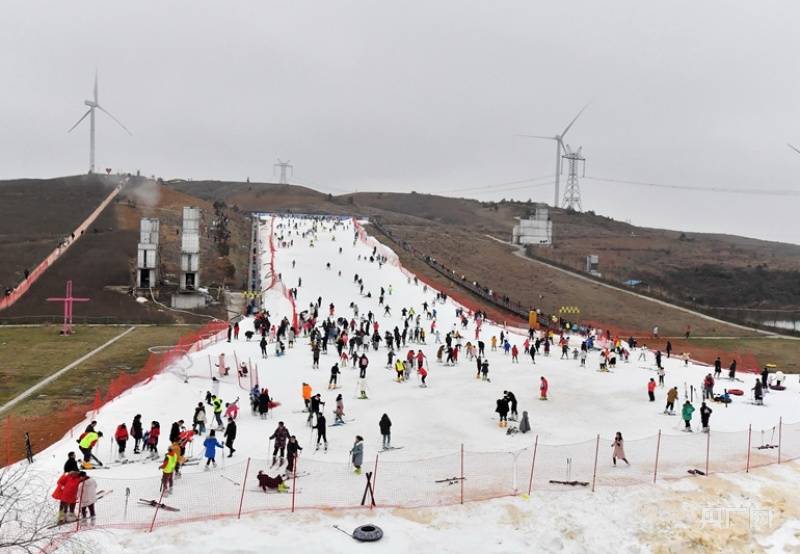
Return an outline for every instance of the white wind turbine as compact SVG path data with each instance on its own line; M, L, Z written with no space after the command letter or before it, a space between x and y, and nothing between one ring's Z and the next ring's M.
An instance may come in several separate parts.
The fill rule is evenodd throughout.
M566 154L566 149L564 145L563 139L572 126L588 106L589 105L583 107L561 133L554 136L545 136L521 134L517 135L522 137L552 140L556 141L556 157L555 180L555 190L553 207L558 207L559 203L559 191L561 168L561 160L562 152Z
M790 143L787 143L787 146L793 150L797 153L800 154L800 149L799 149Z
M94 173L95 169L95 110L98 109L106 114L130 135L132 135L131 131L126 128L118 119L99 104L98 93L98 77L96 70L95 75L93 100L84 100L84 104L90 108L87 111L68 131L68 133L72 132L88 115L90 119L90 155L89 160L90 164L89 173Z

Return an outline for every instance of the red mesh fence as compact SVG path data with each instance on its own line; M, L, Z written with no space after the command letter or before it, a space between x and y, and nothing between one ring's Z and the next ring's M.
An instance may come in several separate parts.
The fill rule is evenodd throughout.
M301 456L297 461L296 474L285 481L288 491L260 490L257 476L260 470L274 478L280 470L270 467L271 459L250 458L233 463L222 456L217 469L198 471L191 465L184 468L184 475L176 478L171 494L161 496L159 476L136 479L117 479L96 475L99 490L114 490L99 503L96 527L147 529L178 523L220 518L273 510L293 511L303 509L370 508L373 497L376 507L418 507L443 506L544 491L591 490L595 488L650 484L658 480L686 477L690 469L707 473L744 471L757 466L800 458L800 423L776 426L777 443L770 443L771 429L767 429L762 443L760 430L660 435L625 442L625 454L630 466L620 459L612 463L612 439L599 437L593 440L567 445L545 445L532 436L532 447L512 452L482 452L458 451L423 460L395 461L383 454L365 455L362 475L355 474L349 460L315 459ZM160 501L171 509L160 509L139 500ZM367 472L372 486L372 495L367 489Z
M187 354L203 348L223 338L227 329L227 323L220 321L213 321L200 328L181 337L176 345L161 353L151 353L144 364L138 371L131 373L122 373L108 383L106 387L97 389L92 401L79 404L68 402L65 408L40 416L21 416L8 415L0 421L0 445L4 446L0 456L5 456L5 466L25 458L25 432L30 433L33 442L34 452L40 451L59 438L64 433L71 433L73 428L85 419L87 413L98 410L104 405L138 384L149 381L153 376L178 364ZM46 443L36 439L43 437L53 437Z

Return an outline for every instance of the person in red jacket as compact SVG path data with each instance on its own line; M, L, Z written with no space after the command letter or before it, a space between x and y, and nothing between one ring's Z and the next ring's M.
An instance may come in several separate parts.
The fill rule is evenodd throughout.
M419 367L418 369L418 373L420 377L421 381L421 385L420 386L424 388L428 386L427 385L425 381L428 374L427 370L423 367Z
M541 376L540 381L540 400L547 400L547 397L549 385L548 382L544 376Z
M57 483L56 488L51 496L60 502L59 508L58 521L60 523L66 522L69 513L69 519L75 519L75 509L79 492L80 483L87 474L82 471L73 471L62 474Z
M129 437L129 434L125 423L121 423L117 428L115 434L115 439L117 443L118 447L118 457L124 459L125 455L126 444Z
M519 363L518 354L519 356L519 350L516 344L514 344L511 349L512 363Z
M650 402L654 402L655 401L655 397L654 392L656 387L656 383L654 379L652 378L651 377L647 385L647 388Z

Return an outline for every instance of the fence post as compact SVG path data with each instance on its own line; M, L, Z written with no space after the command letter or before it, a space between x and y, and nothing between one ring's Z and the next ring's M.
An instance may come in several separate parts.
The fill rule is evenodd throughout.
M165 489L162 484L162 488L158 503L156 507L149 531L151 533L152 533L158 512L163 500Z
M538 445L538 433L535 438L533 456L529 481L528 495L530 496L532 490L532 486L534 475L534 470L537 451Z
M596 443L596 449L595 456L593 473L592 482L592 492L596 491L595 490L596 475L597 469L597 464L599 452L599 446L600 436L601 435L597 434Z
M242 490L240 499L240 503L238 512L237 519L241 518L244 494L245 494L245 488L247 481L251 459L252 458L248 457L243 481L242 482Z
M657 473L659 458L660 448L661 436L662 432L659 428L657 439L657 446L656 450L654 467L653 480L654 485L657 479Z
M462 442L460 452L460 502L463 506L464 500L464 446Z
M750 466L751 450L752 423L751 425L750 423L748 430L748 437L747 456L746 469L746 473L749 473Z
M372 485L372 502L370 502L370 510L372 510L374 505L376 504L375 499L375 493L377 477L377 472L379 453L376 453L375 463L373 472Z
M781 462L781 457L782 435L782 415L779 419L779 433L778 454L778 464L782 463Z
M705 473L707 477L709 473L709 467L710 445L710 434L711 436L710 430L708 430L707 435L707 445L706 452L705 469Z
M208 354L208 359L210 375L209 379L213 377L213 366L210 354Z
M299 455L295 455L294 462L293 473L292 496L292 501L291 512L294 513L295 509L296 486L297 464L298 466Z
M84 487L85 480L81 481L78 494L78 507L76 523L76 531L77 533L80 529L81 512L82 506L82 495Z

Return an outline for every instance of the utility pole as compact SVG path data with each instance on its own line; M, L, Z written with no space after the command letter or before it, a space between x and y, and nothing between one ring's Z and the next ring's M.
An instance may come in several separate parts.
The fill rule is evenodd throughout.
M571 150L570 146L567 144L565 149L566 153L561 157L568 161L568 178L561 207L565 209L577 211L582 211L581 194L579 184L579 164L582 164L582 176L585 176L585 159L582 155L582 146L575 151Z
M280 177L279 184L288 184L287 175L287 169L289 174L293 176L293 167L288 161L284 162L278 159L278 163L274 164L274 168L273 175L275 174L275 169L280 168Z

